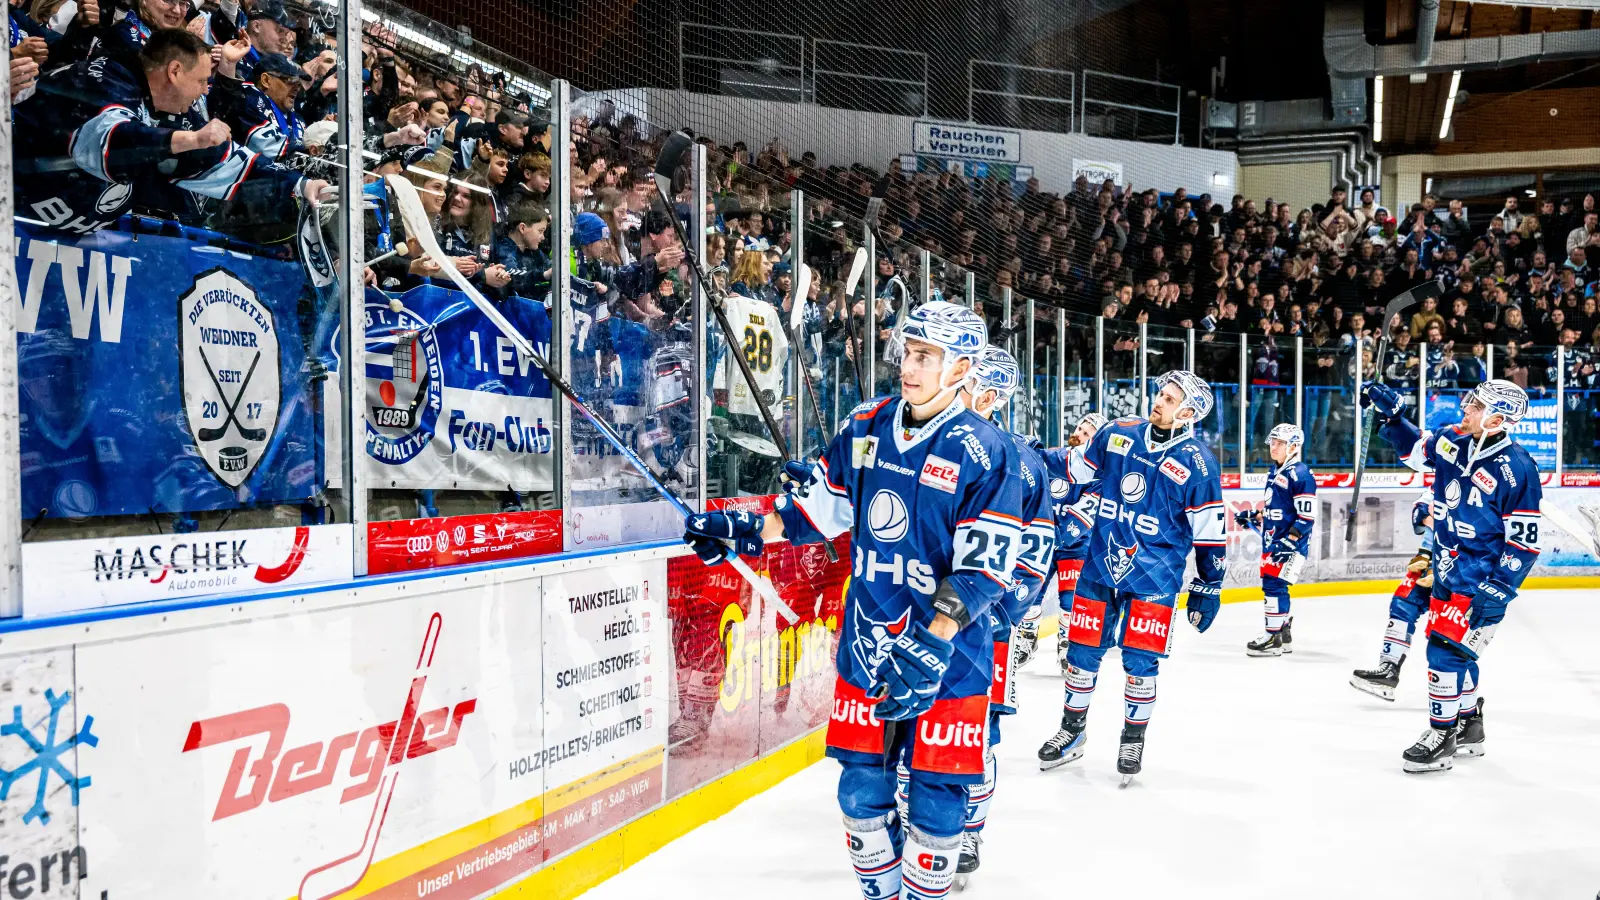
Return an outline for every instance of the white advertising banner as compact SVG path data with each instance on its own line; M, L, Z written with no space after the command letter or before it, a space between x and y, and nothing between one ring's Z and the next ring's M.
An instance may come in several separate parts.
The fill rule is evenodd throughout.
M508 779L504 762L541 747L539 653L539 580L528 581L78 648L76 664L80 700L96 712L97 751L81 761L81 774L94 780L80 807L81 838L93 862L83 895L128 898L327 898L405 878L429 863L413 849L462 829L478 829L486 840L485 811L523 810L534 821L545 785L540 773ZM405 896L421 896L416 884L406 884Z
M913 123L913 149L916 154L1004 163L1016 163L1021 161L1021 132L981 127L969 124L918 120Z
M34 617L129 603L208 595L262 591L284 586L348 580L352 577L351 525L345 524L23 543L24 614Z
M611 566L544 578L544 743L555 755L546 774L552 785L573 783L651 750L665 748L668 701L666 603L666 568L664 560Z
M94 785L85 770L91 756L105 752L99 738L101 722L93 713L107 713L91 704L81 704L74 688L72 649L66 648L0 660L0 760L0 897L52 900L97 896L78 889L91 860L79 842L79 806Z
M1109 178L1115 185L1124 185L1124 172L1122 163L1097 160L1072 159L1074 182L1078 176L1082 176L1086 178L1090 186L1096 188Z

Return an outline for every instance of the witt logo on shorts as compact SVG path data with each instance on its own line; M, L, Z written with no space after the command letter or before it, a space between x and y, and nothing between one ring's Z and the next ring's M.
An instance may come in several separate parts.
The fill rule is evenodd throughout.
M1157 602L1135 599L1129 606L1124 644L1127 648L1144 650L1163 655L1169 653L1172 637L1171 622L1174 608Z
M1097 648L1102 642L1106 607L1106 602L1075 596L1068 625L1069 642Z
M884 746L884 723L875 717L875 704L869 702L864 691L839 677L836 681L833 705L826 738L827 747L852 752L882 754Z
M994 641L993 646L993 673L990 694L990 702L999 705L1011 705L1008 699L1009 687L1009 662L1011 655L1009 641Z
M929 454L924 463L919 479L919 483L952 494L956 493L960 471L959 465L937 456Z
M1465 595L1453 593L1448 601L1438 598L1430 598L1430 621L1427 633L1431 635L1436 633L1456 642L1462 642L1470 625L1470 612L1471 598Z
M1057 560L1057 572L1058 594L1062 596L1067 596L1074 592L1083 566L1083 560Z
M249 478L271 444L278 420L281 396L280 344L271 308L260 302L253 287L221 267L202 272L178 299L181 377L187 426L200 455L214 476L231 488L238 488Z
M443 403L443 358L432 324L407 308L395 312L385 303L366 304L367 322L366 373L371 414L366 424L368 456L381 463L398 466L416 457L432 439Z
M987 744L989 698L986 694L968 697L936 700L929 710L917 719L917 730L911 766L920 771L954 775L981 774L984 769L984 755Z
M211 819L217 821L255 810L265 802L275 803L338 786L340 805L372 795L374 809L358 852L348 855L342 847L330 849L336 860L308 871L303 879L299 896L329 898L343 894L356 884L371 863L383 821L382 811L387 808L403 763L455 746L460 736L464 719L476 709L475 697L429 710L425 708L425 688L442 629L443 615L434 612L427 624L412 680L401 702L397 719L386 723L362 726L324 741L316 740L283 751L292 715L286 703L275 703L193 722L182 747L184 753L226 744L237 744ZM337 784L341 770L356 780Z

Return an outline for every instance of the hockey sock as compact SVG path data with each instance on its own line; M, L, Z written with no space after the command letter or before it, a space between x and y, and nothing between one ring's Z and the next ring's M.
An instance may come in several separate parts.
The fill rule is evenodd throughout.
M1097 681L1097 672L1092 672L1069 664L1066 677L1066 692L1064 706L1065 712L1078 713L1087 713Z
M1397 667L1402 664L1408 653L1415 626L1413 622L1391 617L1388 621L1380 656L1381 661L1393 662Z
M903 759L896 765L896 807L902 822L909 822L909 797L910 771Z
M1125 693L1126 711L1125 720L1128 725L1144 726L1148 724L1156 697L1156 675L1138 677L1129 675L1126 679Z
M992 749L987 752L985 759L984 781L980 784L967 785L968 797L966 815L965 830L981 832L986 822L987 811L993 798L997 776L997 763Z
M1286 594L1280 594L1275 591L1265 592L1264 602L1265 612L1265 629L1268 634L1276 634L1280 632L1289 613L1289 599Z
M844 818L848 846L854 870L865 898L882 898L899 896L902 885L901 851L898 845L903 843L900 827L892 812L876 818L864 819ZM953 873L955 866L953 862L949 867Z
M1462 695L1460 684L1461 673L1441 671L1430 667L1429 674L1430 719L1433 727L1440 730L1452 728L1456 723Z
M1476 673L1472 670L1475 666L1462 675L1462 689L1459 702L1459 716L1468 717L1477 715L1478 710L1476 705L1477 687Z
M903 855L903 882L899 895L902 900L942 900L950 891L955 878L962 838L961 834L945 837L930 836L913 827L908 830ZM871 897L881 896L868 893Z

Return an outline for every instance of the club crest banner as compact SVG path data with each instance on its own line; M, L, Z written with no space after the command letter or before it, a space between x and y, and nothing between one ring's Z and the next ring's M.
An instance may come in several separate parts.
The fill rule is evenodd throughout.
M18 317L23 517L76 517L201 511L305 500L317 491L314 413L310 400L305 334L311 323L300 318L304 270L296 263L251 256L177 237L107 231L73 239L17 225L17 270L22 293Z

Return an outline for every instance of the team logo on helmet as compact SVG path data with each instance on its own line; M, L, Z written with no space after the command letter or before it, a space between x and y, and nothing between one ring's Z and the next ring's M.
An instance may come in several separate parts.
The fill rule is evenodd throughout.
M1113 581L1118 583L1133 570L1136 557L1140 548L1137 541L1133 541L1128 546L1119 545L1114 534L1108 536L1108 548L1105 560L1108 567L1108 572Z
M272 442L281 408L281 367L278 328L270 307L260 301L253 287L221 267L202 272L178 299L181 377L187 425L199 454L215 477L231 488L238 488L249 478Z
M1304 432L1300 427L1292 423L1281 423L1273 427L1268 436L1269 440L1277 440L1282 441L1292 447L1301 447L1304 442Z
M854 658L864 671L873 673L885 659L898 636L908 627L911 609L907 608L898 618L888 621L881 621L870 618L862 610L862 604L853 602L855 634L851 649Z
M1203 379L1191 372L1184 370L1172 370L1159 377L1155 386L1158 392L1169 384L1175 386L1185 397L1178 407L1178 412L1186 408L1194 410L1194 416L1188 420L1190 424L1196 424L1205 418L1213 407L1213 395L1210 387Z

